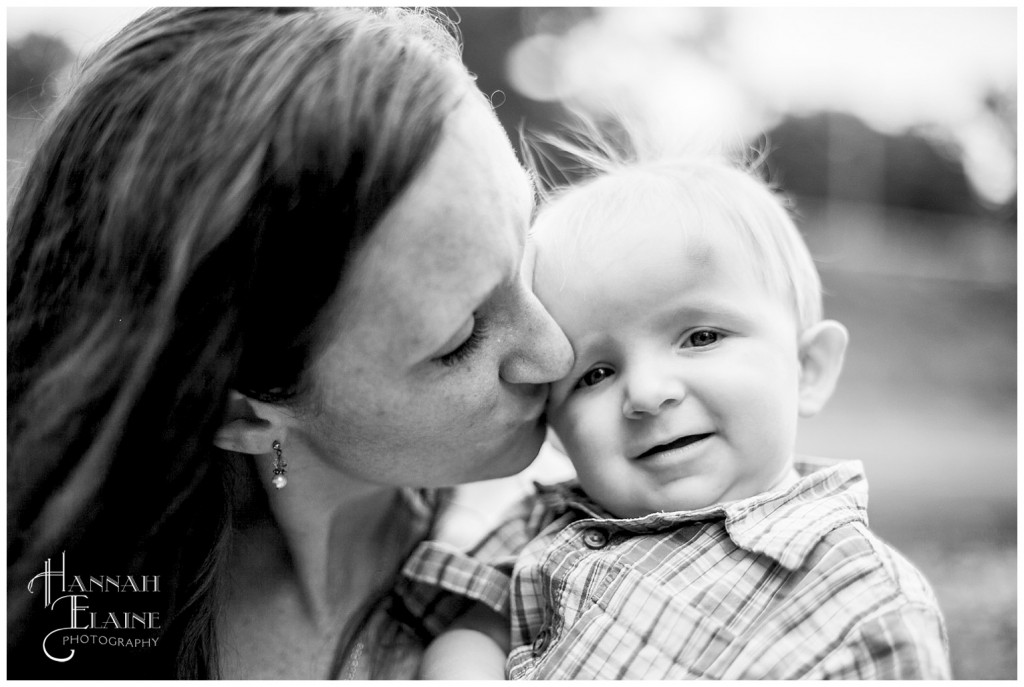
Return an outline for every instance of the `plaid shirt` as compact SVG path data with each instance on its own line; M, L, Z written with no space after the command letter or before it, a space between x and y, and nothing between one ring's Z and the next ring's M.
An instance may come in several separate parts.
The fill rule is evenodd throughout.
M512 679L824 679L949 679L948 636L932 589L913 565L867 530L867 485L860 462L801 461L796 466L803 478L789 488L695 511L657 513L634 519L615 519L591 501L574 483L538 488L540 495L523 503L517 516L500 527L469 555L435 541L422 545L405 565L402 595L408 607L439 631L473 599L510 615L512 646L505 669Z

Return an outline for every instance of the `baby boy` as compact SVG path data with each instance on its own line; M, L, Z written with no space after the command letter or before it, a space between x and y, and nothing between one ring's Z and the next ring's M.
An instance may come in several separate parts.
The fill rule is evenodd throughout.
M405 569L410 578L480 601L473 610L429 646L422 673L428 678L625 679L949 678L950 671L944 622L928 582L908 561L867 529L865 479L861 463L796 460L794 454L798 418L817 414L832 394L843 363L848 334L840 323L822 318L820 279L802 238L775 193L749 171L721 161L676 159L622 165L563 192L543 208L535 227L532 259L534 291L567 335L575 353L574 369L552 387L547 417L577 472L577 481L546 488L468 557L435 545L422 548Z

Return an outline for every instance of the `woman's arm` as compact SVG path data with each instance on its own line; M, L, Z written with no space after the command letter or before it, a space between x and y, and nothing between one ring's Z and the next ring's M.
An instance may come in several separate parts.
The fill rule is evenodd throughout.
M484 679L505 680L505 663L510 643L508 620L483 604L475 604L471 609L431 642L425 652L420 670L420 679L437 680Z

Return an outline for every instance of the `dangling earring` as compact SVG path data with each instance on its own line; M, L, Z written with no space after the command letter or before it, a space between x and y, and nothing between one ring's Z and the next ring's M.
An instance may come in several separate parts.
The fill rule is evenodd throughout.
M282 489L287 485L286 470L287 463L283 460L282 456L281 445L279 441L275 440L271 446L276 453L273 472L274 476L272 482L277 489Z

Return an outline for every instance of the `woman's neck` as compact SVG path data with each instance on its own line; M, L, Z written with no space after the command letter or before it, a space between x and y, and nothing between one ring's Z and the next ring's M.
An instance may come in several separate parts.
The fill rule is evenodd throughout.
M346 631L354 627L367 603L389 586L413 543L424 534L424 518L413 517L403 504L403 496L397 488L365 484L328 474L314 475L308 465L302 473L290 474L287 486L279 491L270 485L270 472L247 469L247 486L233 492L237 499L229 560L220 579L217 624L217 663L220 676L233 679L324 678L332 673L339 644Z
M291 477L287 486L279 491L268 485L263 490L256 484L243 513L236 517L235 545L233 551L233 564L261 577L264 584L291 590L309 621L317 627L334 626L358 608L390 581L421 532L414 520L403 512L402 496L397 488L361 483L331 475L306 474Z

